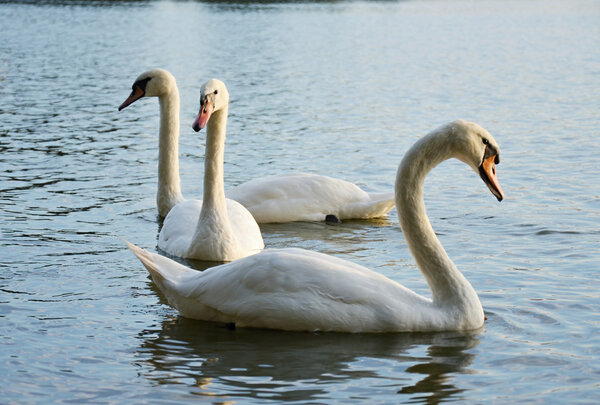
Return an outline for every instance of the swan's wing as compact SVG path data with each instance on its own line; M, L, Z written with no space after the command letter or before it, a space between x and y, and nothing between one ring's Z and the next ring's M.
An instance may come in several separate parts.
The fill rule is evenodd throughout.
M369 208L373 203L368 194L353 183L325 176L302 173L293 173L254 179L226 191L228 197L239 202L247 208L259 223L272 222L307 221L323 221L327 215L332 214L339 217L344 210L344 206L351 206L348 212L352 214L351 218L357 218L366 217L359 212L362 206Z
M162 228L159 235L158 247L164 251L179 257L184 257L187 253L195 233L196 227L202 206L202 200L192 199L183 201L172 208L167 216L164 220Z
M236 201L230 199L226 199L228 216L235 236L240 246L247 250L254 252L258 252L264 249L264 243L260 229L256 221L252 215L243 205Z

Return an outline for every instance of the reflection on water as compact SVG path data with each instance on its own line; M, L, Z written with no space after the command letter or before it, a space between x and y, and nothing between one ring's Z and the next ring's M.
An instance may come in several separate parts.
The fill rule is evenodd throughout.
M478 333L394 334L372 334L298 333L249 329L229 329L222 325L177 317L163 321L160 329L147 329L139 333L141 344L137 353L141 374L157 384L183 384L193 393L210 396L223 395L228 398L242 397L265 398L280 401L310 401L332 399L336 392L329 389L335 384L363 395L357 387L371 380L377 387L377 380L396 380L394 384L386 385L383 389L430 403L459 398L463 390L455 385L453 374L466 371L476 357L472 350L481 342Z

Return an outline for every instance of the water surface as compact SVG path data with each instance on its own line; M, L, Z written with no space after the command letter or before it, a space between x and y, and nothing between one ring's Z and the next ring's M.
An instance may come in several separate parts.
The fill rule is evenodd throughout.
M241 402L379 403L465 401L475 403L532 402L595 403L600 387L600 295L599 290L600 192L596 151L600 149L600 7L596 1L426 1L396 2L179 2L173 1L0 3L0 253L0 353L3 401L10 403L71 402ZM488 318L484 329L468 333L364 335L290 333L237 329L180 318L158 293L141 265L117 237L124 237L147 249L156 250L158 223L155 204L158 108L156 99L142 100L117 113L137 74L154 67L166 68L176 76L182 97L181 173L184 196L201 197L205 132L192 132L201 82L215 76L227 83L231 96L225 168L226 187L257 177L291 171L321 173L355 182L370 191L390 190L403 152L419 137L450 120L462 118L478 122L493 134L502 147L499 177L508 198L499 205L475 174L460 162L444 162L426 181L426 201L431 221L447 251L478 292ZM337 224L304 223L261 226L268 247L295 246L331 254L363 264L425 295L429 292L405 245L394 209L387 219Z

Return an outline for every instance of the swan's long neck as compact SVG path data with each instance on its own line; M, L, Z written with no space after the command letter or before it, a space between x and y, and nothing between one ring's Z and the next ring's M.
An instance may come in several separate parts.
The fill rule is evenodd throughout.
M159 150L157 203L160 216L166 216L170 209L179 202L183 200L180 185L178 152L180 123L179 121L180 105L179 93L177 88L173 87L169 92L159 97L160 113Z
M480 303L474 290L449 257L435 234L426 212L423 194L425 177L435 166L447 159L453 157L447 134L440 132L435 132L423 138L408 151L399 167L396 180L396 205L402 230L410 250L415 259L431 290L434 304L445 307L455 306L475 308L480 308Z
M215 217L228 222L225 193L224 188L224 153L227 121L228 107L226 106L213 113L207 125L207 131L205 157L205 168L204 181L203 202L201 214L201 218Z

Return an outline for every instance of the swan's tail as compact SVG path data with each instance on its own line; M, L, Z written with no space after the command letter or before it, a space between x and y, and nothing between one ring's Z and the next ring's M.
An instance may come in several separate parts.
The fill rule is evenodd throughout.
M369 193L371 200L375 202L374 208L374 212L378 213L377 216L381 217L387 215L388 212L394 208L395 204L395 192L389 192L385 193Z
M377 202L382 202L386 201L391 203L392 205L394 204L395 196L395 192L385 192L383 193L368 193L371 200Z
M153 254L131 243L124 239L122 239L135 256L141 261L145 268L149 271L152 276L159 276L162 280L164 278L156 264L153 259Z
M232 318L224 314L210 305L205 303L198 299L202 294L203 289L201 279L206 272L200 272L189 268L161 255L147 251L123 239L129 248L133 253L142 263L149 272L155 284L168 301L170 305L177 309L181 315L194 319L207 320L221 322L234 322Z
M149 272L155 282L166 282L176 288L186 276L189 276L197 273L197 272L182 265L164 256L150 252L131 243L126 240L122 239L133 253L142 263Z
M370 212L371 213L370 218L374 218L383 217L387 215L389 211L393 209L395 205L395 193L377 193L369 195L374 203Z
M340 212L341 219L360 218L367 219L385 217L389 211L395 206L394 193L369 193L369 199L348 204L341 209Z

